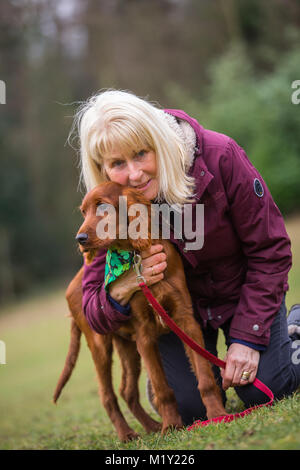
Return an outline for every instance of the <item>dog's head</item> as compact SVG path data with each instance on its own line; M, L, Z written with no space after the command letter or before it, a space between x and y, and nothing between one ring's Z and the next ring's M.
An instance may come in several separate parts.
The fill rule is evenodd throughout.
M112 182L106 182L99 185L89 192L84 198L80 207L84 220L76 236L79 246L80 252L95 252L95 250L104 249L111 247L124 249L141 251L149 248L152 244L151 235L151 203L138 190L120 185L120 184Z

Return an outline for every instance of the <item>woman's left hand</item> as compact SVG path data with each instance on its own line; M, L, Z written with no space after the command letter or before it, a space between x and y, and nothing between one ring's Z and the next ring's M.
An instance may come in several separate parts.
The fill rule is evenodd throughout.
M221 374L223 379L223 389L226 390L232 386L242 386L253 382L256 376L260 357L260 352L247 346L236 343L232 343L227 352L225 360L226 362L226 368L221 370ZM242 379L243 371L244 373L251 372L247 381Z

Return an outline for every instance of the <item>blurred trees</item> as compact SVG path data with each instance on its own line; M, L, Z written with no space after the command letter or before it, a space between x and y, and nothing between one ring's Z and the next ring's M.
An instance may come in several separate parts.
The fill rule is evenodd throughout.
M279 60L275 62L272 72L262 74L254 68L246 53L245 48L239 44L235 44L219 59L210 66L210 82L206 89L206 98L200 100L174 84L169 87L170 100L177 99L178 104L197 119L205 127L231 136L243 147L252 162L260 172L270 189L275 201L285 215L300 209L300 140L299 136L300 122L300 109L299 105L292 104L291 98L293 90L291 85L299 73L300 57L300 49L294 46Z
M264 176L281 210L285 213L298 209L299 195L299 106L291 104L291 82L300 78L299 36L300 4L295 0L137 0L4 0L0 5L0 79L6 82L6 105L0 105L0 186L1 190L0 207L1 220L0 235L0 298L7 300L27 291L34 285L54 279L70 279L82 262L73 239L81 220L77 208L84 192L78 189L78 155L66 143L76 105L101 88L127 89L167 107L181 107L196 117L205 126L230 135L243 145L249 156Z

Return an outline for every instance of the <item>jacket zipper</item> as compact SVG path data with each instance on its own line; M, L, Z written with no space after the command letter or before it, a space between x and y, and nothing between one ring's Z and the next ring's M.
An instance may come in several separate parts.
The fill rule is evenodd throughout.
M214 318L212 316L210 307L207 308L208 320L212 320Z

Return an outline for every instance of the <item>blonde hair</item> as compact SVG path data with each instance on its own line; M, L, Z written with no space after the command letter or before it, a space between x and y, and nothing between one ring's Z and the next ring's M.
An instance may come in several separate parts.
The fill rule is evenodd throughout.
M96 94L83 103L76 113L71 133L77 128L80 144L80 181L83 181L87 191L108 179L103 166L103 157L109 155L113 148L138 152L143 149L151 149L156 153L157 159L159 190L156 200L158 202L165 201L169 204L182 204L186 202L191 202L194 186L194 179L186 174L187 151L184 142L170 126L164 116L164 112L145 100L140 98L129 92L114 90L106 90Z

